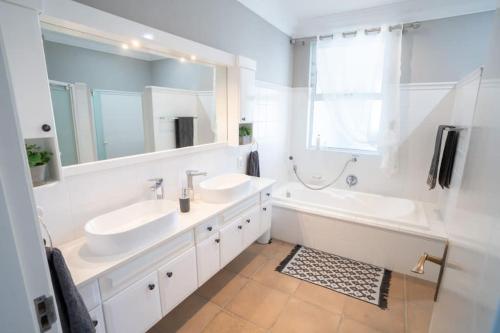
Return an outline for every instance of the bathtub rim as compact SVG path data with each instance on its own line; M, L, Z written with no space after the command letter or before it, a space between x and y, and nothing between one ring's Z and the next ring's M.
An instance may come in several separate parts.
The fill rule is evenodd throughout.
M428 219L429 225L429 229L425 229L413 228L405 225L401 226L396 225L392 222L388 222L384 223L382 219L371 219L348 214L340 213L333 210L322 209L317 207L301 206L296 205L292 200L284 200L273 195L273 206L296 211L312 215L320 216L340 220L347 223L354 223L378 229L389 230L393 231L421 237L433 240L446 241L448 238L442 227L442 221L432 221ZM428 218L424 208L422 205L422 212ZM302 201L294 201L298 203Z

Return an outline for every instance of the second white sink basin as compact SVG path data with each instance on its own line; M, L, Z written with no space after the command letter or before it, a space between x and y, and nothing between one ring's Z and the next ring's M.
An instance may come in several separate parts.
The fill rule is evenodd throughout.
M164 200L150 200L137 203L94 218L85 224L85 234L88 247L94 254L101 255L112 255L130 251L146 245L160 238L175 228L178 222L178 216L176 203Z
M251 188L251 179L248 175L232 173L230 174L226 174L214 177L204 181L199 184L201 199L206 202L211 203L225 203L239 199L248 194Z

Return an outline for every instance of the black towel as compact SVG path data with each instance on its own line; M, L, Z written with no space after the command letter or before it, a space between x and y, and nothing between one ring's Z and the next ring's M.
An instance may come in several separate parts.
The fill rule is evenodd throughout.
M259 156L258 151L251 151L249 155L247 163L247 170L246 174L250 176L260 177L260 176Z
M175 130L176 148L180 148L184 147L193 146L194 138L194 117L180 117L175 120Z
M53 248L54 249L46 248L46 253L48 262L54 291L60 319L61 326L64 333L94 333L96 329L80 294L73 281L70 273L67 267L63 256L59 249Z
M441 151L441 146L443 131L447 128L453 128L453 126L443 125L439 125L436 137L435 142L434 152L427 180L427 184L429 185L429 190L434 189L437 181L439 164Z
M446 140L440 167L439 174L439 183L442 188L449 188L451 180L452 173L454 162L458 141L459 136L459 132L455 131L449 131Z

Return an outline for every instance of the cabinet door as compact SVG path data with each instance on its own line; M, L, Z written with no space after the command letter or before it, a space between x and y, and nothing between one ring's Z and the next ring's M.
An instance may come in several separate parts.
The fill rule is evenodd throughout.
M251 210L244 214L243 221L245 227L244 230L244 246L246 247L253 243L261 234L260 217L260 206L254 206Z
M217 233L207 239L197 244L196 249L197 267L198 277L198 283L200 287L204 283L217 272L220 268L220 241L219 234Z
M146 331L162 318L157 272L155 271L132 285L108 300L103 305L106 324L106 331L109 333L140 333Z
M88 312L89 313L91 318L94 323L96 331L96 333L104 333L106 332L105 328L105 324L101 306L99 306Z
M241 68L240 71L240 123L249 123L253 121L253 113L255 102L256 89L255 88L255 71L245 68Z
M233 259L244 249L243 236L243 231L244 227L241 216L233 220L223 227L220 231L220 255L221 267L223 267L229 263Z
M272 212L272 202L268 201L268 202L263 205L262 204L261 217L261 234L262 234L271 228Z
M159 276L161 300L163 315L165 315L192 293L198 286L196 262L196 255L195 248L193 247L168 263L159 269Z

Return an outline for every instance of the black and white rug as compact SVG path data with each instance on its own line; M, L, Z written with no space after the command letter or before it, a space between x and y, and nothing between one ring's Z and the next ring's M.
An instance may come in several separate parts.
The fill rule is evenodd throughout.
M391 271L383 268L336 255L313 249L299 245L297 245L285 259L279 265L276 270L282 273L341 293L378 306L383 309L387 309L387 298L389 290Z

